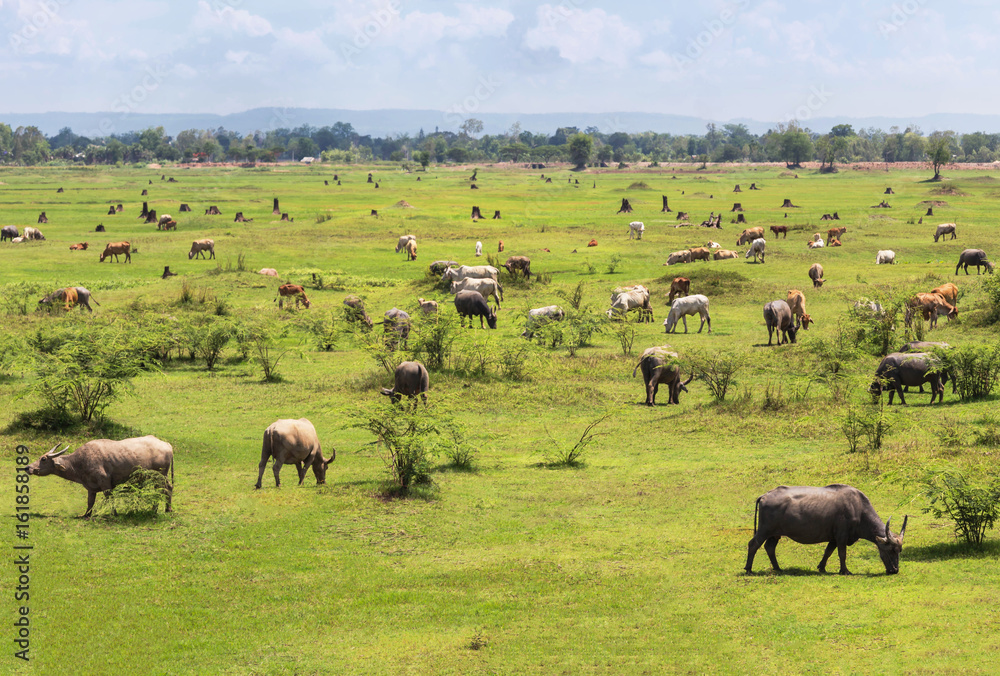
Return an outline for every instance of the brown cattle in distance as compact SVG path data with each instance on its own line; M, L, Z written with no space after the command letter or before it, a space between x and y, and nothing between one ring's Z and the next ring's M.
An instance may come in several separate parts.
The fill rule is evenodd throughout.
M827 232L827 241L835 239L839 240L842 235L847 232L847 227L830 228Z
M672 280L669 296L669 302L672 303L675 297L685 297L690 295L690 279L682 277L677 277Z
M788 227L786 226L771 226L770 230L775 236L776 239L779 234L783 234L783 238L787 239Z
M957 306L957 299L958 287L953 283L946 283L934 289L929 293L942 295L952 306Z
M288 283L278 287L279 298L278 298L279 308L283 308L283 303L285 298L294 297L296 309L301 302L308 309L311 305L305 294L303 286Z
M129 242L123 241L124 242L108 243L104 251L100 256L99 262L102 262L110 256L114 256L115 262L118 262L118 256L123 254L125 257L125 262L131 263L131 246Z

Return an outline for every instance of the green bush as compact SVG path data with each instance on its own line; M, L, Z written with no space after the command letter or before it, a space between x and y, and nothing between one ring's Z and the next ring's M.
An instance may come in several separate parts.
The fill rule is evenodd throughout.
M689 368L700 380L703 380L717 402L724 402L730 387L736 383L736 376L748 361L746 350L737 350L724 352L694 351L689 352L685 360Z
M411 315L413 319L407 346L416 359L420 361L430 370L442 369L450 362L453 345L459 334L458 314L440 311L427 314L418 309Z
M953 522L956 535L975 547L982 547L986 531L993 526L1000 513L1000 476L976 481L958 469L947 469L927 472L922 478L923 494L931 503L922 511L933 514L937 518L947 518Z
M428 407L408 406L398 406L386 400L363 408L350 410L346 414L350 420L348 427L367 430L376 438L390 476L385 492L392 496L405 497L416 487L432 485L431 470L431 461L439 453L441 425L444 421Z
M127 481L117 486L112 490L104 494L103 500L99 504L95 510L97 514L134 515L155 514L158 510L160 500L166 502L167 494L167 477L155 470L136 468Z
M898 342L898 333L903 324L902 319L905 300L901 299L891 300L889 294L876 288L872 292L872 297L859 297L849 311L849 325L853 327L853 343L863 350L876 356L885 356L894 350ZM873 302L881 306L881 312L868 306Z
M1000 340L991 346L981 345L968 345L945 350L938 349L934 351L941 361L940 370L947 371L953 380L959 396L963 401L979 399L990 396L1000 380Z

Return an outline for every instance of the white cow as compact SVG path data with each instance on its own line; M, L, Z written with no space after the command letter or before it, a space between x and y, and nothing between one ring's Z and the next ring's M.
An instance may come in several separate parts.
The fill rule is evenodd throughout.
M895 264L895 252L891 250L880 250L877 252L876 263L877 265L886 264Z
M721 244L718 243L713 241L709 241L705 246L710 249L716 249L721 248Z
M813 249L823 248L825 246L824 242L821 237L808 243L808 248Z
M534 336L534 331L550 321L562 321L565 316L564 311L557 304L529 310L525 330L521 336L530 339Z
M481 257L482 255L482 243L481 241L477 241L475 247L475 256L477 257Z
M650 295L648 289L640 284L630 287L615 288L611 296L611 307L606 313L609 318L613 318L616 313L623 315L633 309L640 309L642 318L646 323L652 320L652 312L649 302Z
M24 228L24 238L27 240L35 240L42 241L46 239L39 229L29 226Z
M668 266L681 263L690 263L692 259L691 249L672 252L674 253L669 254L667 262L664 265Z
M485 278L467 278L459 281L452 282L450 292L454 295L460 292L469 290L479 292L485 299L492 295L496 301L498 310L501 306L500 303L503 296L503 288L497 280Z
M753 255L755 263L758 261L758 255L761 263L765 263L765 252L766 242L763 238L759 238L752 241L750 248L745 254L745 258L748 259Z
M414 235L404 235L400 236L395 250L396 253L399 253L405 250L406 244L407 242L412 240L415 241L416 239Z
M642 235L644 231L644 223L636 221L629 224L629 238L630 240L634 238L638 240L642 240Z
M664 323L666 333L676 332L678 319L683 321L686 334L688 331L686 321L686 315L700 314L701 319L700 334L706 323L708 324L708 332L711 333L711 324L709 312L709 300L705 295L696 294L674 300L667 318Z
M456 267L454 266L446 268L442 276L442 281L460 281L464 279L471 278L491 279L498 280L498 269L492 266L487 265L477 266L470 266L462 265Z

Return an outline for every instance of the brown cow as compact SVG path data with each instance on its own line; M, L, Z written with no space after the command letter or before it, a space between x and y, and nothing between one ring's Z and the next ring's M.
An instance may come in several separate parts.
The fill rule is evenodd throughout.
M958 287L953 283L946 283L934 289L930 293L935 294L939 294L945 298L950 304L957 307L957 299Z
M776 239L779 234L783 234L783 238L787 239L788 227L786 226L771 226L770 230L775 236Z
M587 245L589 247L594 247L598 246L598 244L596 239L592 239Z
M711 249L704 247L696 247L689 250L691 261L697 260L710 261L712 257L712 253Z
M669 295L669 302L672 303L675 297L675 295L679 297L685 297L690 295L690 279L682 277L673 278Z
M510 256L503 265L507 272L513 276L516 270L520 270L526 279L530 279L531 274L530 267L530 259L525 256Z
M67 312L78 303L78 293L75 287L67 287L63 290L64 300L64 308Z
M800 327L805 331L810 323L815 323L808 314L805 313L805 301L804 294L799 290L793 289L788 291L786 302L790 308L796 320L796 328Z
M307 298L304 289L301 285L296 285L288 283L278 287L279 299L278 297L279 308L283 308L283 302L286 297L295 297L295 306L298 307L300 303L304 304L307 309L310 308L311 303Z
M72 251L77 250L87 250L89 245L86 241L83 243L73 244L68 248Z
M930 320L929 329L933 329L937 324L938 315L944 313L949 320L957 317L958 311L944 299L942 295L934 293L918 293L907 302L907 309L905 315L905 326L910 326L913 316L919 311L922 315L923 320Z
M757 226L759 227L744 229L742 232L737 242L737 246L750 243L757 239L762 239L764 235L764 231L762 226Z
M842 246L842 244L839 239L833 238L835 239L830 240L828 244L828 246L833 247L838 247Z
M812 281L814 288L820 288L826 280L823 277L823 267L818 263L814 263L809 267L808 275Z
M205 258L204 252L209 250L210 254L209 258L212 259L216 258L214 250L214 240L210 239L203 239L199 240L195 240L192 244L191 250L189 252L189 260L198 255L203 259Z
M105 250L100 256L100 263L110 256L114 256L115 262L118 262L118 255L123 254L125 255L125 262L131 263L131 247L129 242L123 241L124 242L108 243Z
M847 227L830 228L827 233L827 239L829 240L838 239L847 231Z
M416 260L417 256L417 246L415 238L407 241L405 245L405 249L407 256L407 261Z

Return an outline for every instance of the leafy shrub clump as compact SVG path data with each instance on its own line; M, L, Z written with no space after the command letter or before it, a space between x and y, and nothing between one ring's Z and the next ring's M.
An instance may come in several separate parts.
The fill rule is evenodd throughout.
M969 544L976 547L982 547L987 529L992 528L1000 513L1000 477L984 478L977 481L959 470L949 468L947 469L927 472L921 479L924 495L931 503L922 511L933 514L937 518L946 518L954 523L955 533Z

